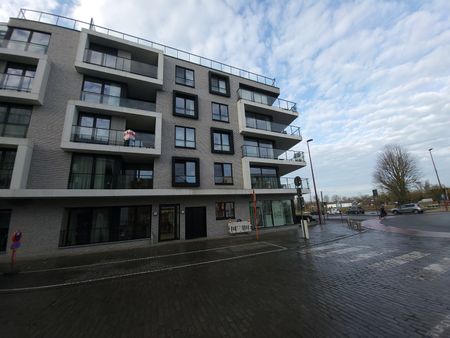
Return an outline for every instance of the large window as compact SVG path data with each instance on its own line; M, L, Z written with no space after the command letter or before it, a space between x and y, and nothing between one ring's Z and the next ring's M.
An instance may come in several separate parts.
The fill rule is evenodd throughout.
M110 126L111 122L110 117L102 115L96 115L92 114L80 113L78 119L78 123L75 127L74 134L74 141L87 143L108 144L110 136Z
M184 127L176 126L175 129L175 146L178 147L187 148L191 148L195 149L196 145L195 138L195 129L193 128Z
M4 74L0 81L0 88L2 89L19 91L30 92L32 88L33 79L34 79L36 71L36 66L32 65L18 64L12 63L8 63Z
M234 154L233 137L233 133L229 130L225 130L221 129L211 128L211 142L212 152L215 153L230 154Z
M276 158L274 149L274 145L273 141L267 140L258 139L254 139L244 138L243 156L263 158L267 158L272 159Z
M260 114L250 113L252 112L246 112L246 126L250 128L258 129L262 130L273 131L281 132L285 129L284 128L280 130L279 131L280 127L274 129L271 122L272 118L269 116L264 115Z
M233 183L232 164L230 163L214 163L214 180L216 185L232 185Z
M174 107L173 114L176 116L186 117L196 119L198 118L198 111L197 96L178 92L174 92L174 104L173 102Z
M234 202L216 202L216 218L217 220L228 219L234 219L235 217L235 213Z
M133 206L113 207L91 208L74 208L68 210L68 224L61 230L60 241L60 246L66 246L118 241L138 239L151 237L151 221L152 209L150 205L148 206Z
M271 167L265 167L251 166L250 169L252 189L276 189L281 187L277 171L277 168Z
M9 189L15 162L16 150L12 149L0 148L0 189Z
M80 154L74 154L72 158L72 163L71 172L69 180L69 189L151 189L153 186L153 163L123 163L120 158L109 156L100 156Z
M123 90L123 85L114 82L103 80L91 78L85 78L83 84L81 99L85 101L96 103L102 103L115 106L120 106L121 98Z
M200 183L199 160L195 158L173 158L173 166L172 171L173 175L172 184L175 187L199 187Z
M178 66L176 66L176 83L179 84L191 87L195 87L194 71L195 70L193 70Z
M12 104L0 103L0 136L19 137L26 137L27 131L31 116L32 108L31 106L27 106L17 105Z
M293 224L293 209L292 200L257 200L256 219L258 227L269 227L278 226L289 225ZM252 202L249 202L250 215L250 219L253 226L255 226L254 208Z
M229 77L227 76L211 72L209 72L209 79L210 93L223 96L229 97L230 95L230 86Z
M227 122L229 122L229 114L228 105L216 103L214 101L212 104L212 119L216 121Z
M6 36L8 41L7 48L20 50L43 54L47 53L50 38L50 34L18 28L11 28Z
M11 212L11 210L0 210L0 252L5 251L6 251L8 238L10 220Z

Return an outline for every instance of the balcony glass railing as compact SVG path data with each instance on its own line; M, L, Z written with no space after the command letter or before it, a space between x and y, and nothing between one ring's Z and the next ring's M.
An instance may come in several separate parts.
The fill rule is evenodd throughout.
M242 99L269 106L279 108L290 111L297 112L296 103L282 99L277 98L256 92L240 88L237 92L239 99Z
M151 133L135 132L135 138L126 140L124 137L124 130L117 130L87 127L76 125L72 126L71 141L75 142L100 144L131 147L146 148L155 148L154 138L155 140L155 135Z
M263 176L251 176L251 181L252 189L294 189L296 188L293 177L285 177ZM308 179L304 178L302 181L302 189L310 188L309 187Z
M47 45L38 44L29 42L21 41L17 40L3 39L1 43L1 47L4 48L12 49L22 51L26 51L39 54L46 54L48 49Z
M148 175L144 175L140 174L139 176L128 174L129 175L123 174L115 175L84 173L71 173L69 180L69 189L153 189L153 175L150 171Z
M150 111L156 111L156 104L152 102L138 100L120 97L89 92L83 91L81 94L81 100L88 102L95 103L99 103L118 107L122 107Z
M131 73L149 77L153 78L157 78L157 66L121 57L116 56L109 54L89 49L85 49L84 57L83 61L88 63L97 65L118 70Z
M271 159L284 160L304 162L304 153L301 151L284 150L265 147L259 147L255 146L243 145L242 148L242 157L251 157Z
M246 118L246 127L249 128L262 130L274 132L288 135L292 135L300 137L301 135L300 131L300 127L295 126L291 125L286 125L269 121L264 120L252 119Z
M32 85L34 77L16 75L14 74L9 74L4 73L0 74L0 89L6 90L10 90L27 92L31 92Z

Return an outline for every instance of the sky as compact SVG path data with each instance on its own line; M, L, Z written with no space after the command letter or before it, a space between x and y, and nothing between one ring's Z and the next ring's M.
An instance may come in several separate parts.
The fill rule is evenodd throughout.
M428 150L433 147L433 155L441 182L450 187L450 0L416 1L412 0L396 1L329 1L269 0L265 1L245 0L130 0L126 1L102 0L57 1L53 0L13 0L0 3L0 21L7 21L9 17L16 17L20 8L35 9L59 14L85 21L93 19L96 24L178 48L231 65L274 78L281 91L280 97L297 103L299 117L293 124L301 127L303 141L295 149L307 152L306 140L312 138L310 146L317 189L325 195L355 196L369 194L376 186L372 178L377 156L385 145L394 143L402 146L416 159L422 174L420 180L438 184ZM289 175L311 178L310 165Z

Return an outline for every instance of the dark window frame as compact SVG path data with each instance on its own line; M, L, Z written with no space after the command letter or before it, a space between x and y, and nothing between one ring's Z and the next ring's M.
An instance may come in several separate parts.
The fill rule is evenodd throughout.
M216 72L209 71L209 90L210 94L212 94L226 97L230 97L230 77ZM218 90L213 89L212 82L213 79L224 80L226 85L226 89L225 93L223 93Z
M177 91L173 91L173 115L179 117L194 119L198 119L198 95ZM181 113L177 113L176 108L176 99L178 98L189 99L194 101L194 115L183 114Z
M234 219L235 217L235 202L233 201L227 201L223 202L216 202L215 204L215 208L216 220L221 220ZM222 210L224 211L224 215L222 216L218 216L217 211L217 205L219 204L223 204L224 206ZM226 213L227 207L226 209L227 204L232 204L233 207L232 208L233 214L231 215L227 215Z
M211 104L212 120L215 121L227 123L230 123L230 116L229 109L229 105L216 102L212 102ZM223 107L223 106L227 108L227 118L226 120L214 118L214 105L218 105L219 107L219 114L221 118L222 116L222 112L221 107Z
M32 44L40 46L45 47L45 51L44 54L47 54L51 39L52 34L47 32L19 27L13 27L9 26L7 31L5 35L5 40L22 42L23 41L15 40L11 40L11 36L12 36L14 30L16 29L18 30L29 31L30 33L25 43L29 44L32 43ZM47 46L39 43L31 42L33 38L34 33L38 33L48 35L49 37ZM26 51L29 49L25 49Z
M0 173L2 176L0 181L2 184L0 187L0 189L10 189L11 180L13 175L14 167L17 156L17 148L13 148L1 147L0 150ZM7 153L14 153L14 161L12 162L6 162ZM7 180L7 185L3 186L3 174ZM4 172L6 173L8 174L4 174ZM8 166L5 165L8 164Z
M28 130L31 119L31 117L33 110L33 106L16 104L12 103L5 102L1 102L0 105L5 106L6 106L6 113L3 122L0 119L0 125L3 125L3 127L0 127L0 136L8 137L12 137L25 138L27 137ZM24 126L25 126L25 124L13 123L8 123L8 119L10 115L11 109L13 107L22 108L26 108L30 111L28 124L26 124L26 130L25 128L24 136L19 137L17 136L5 135L5 130L7 125Z
M199 158L183 157L173 157L172 160L172 186L175 187L199 187L200 185L200 162ZM188 163L189 162L194 162L195 164L195 173L196 181L195 183L181 182L176 182L176 178L175 167L177 163L184 163L184 170L186 174L186 163Z
M234 147L233 132L232 130L216 128L211 128L211 152L213 153L224 154L228 154L233 155L234 153ZM214 144L215 146L214 139L214 133L227 134L229 138L230 147L230 151L218 150L214 149Z
M234 185L233 170L232 163L226 162L214 162L214 181L215 185ZM225 176L224 173L224 165L230 165L231 172L231 176ZM215 176L215 171L216 165L220 165L221 167L221 172L222 176ZM222 183L220 183L216 182L216 178L218 177L223 179ZM231 183L227 183L225 182L225 178L229 178L227 177L231 177Z
M187 68L182 66L176 65L175 68L175 83L179 85L187 86L188 87L195 88L195 71L192 69ZM188 71L192 72L193 77L192 84L187 84L192 80L188 80L186 77L186 71ZM178 77L177 75L178 69L182 70L184 73L184 77Z
M175 125L174 142L175 140L175 148L194 149L196 149L196 129L191 127L187 127L178 125ZM190 129L194 131L194 146L192 147L186 146L186 129ZM183 140L185 145L183 146L177 145L177 128L183 128L184 130L184 138Z

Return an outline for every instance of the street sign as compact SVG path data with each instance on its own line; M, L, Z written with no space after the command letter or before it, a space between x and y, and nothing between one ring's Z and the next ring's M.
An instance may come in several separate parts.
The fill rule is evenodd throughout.
M373 197L378 197L378 194L377 189L373 189L372 191L373 193Z

